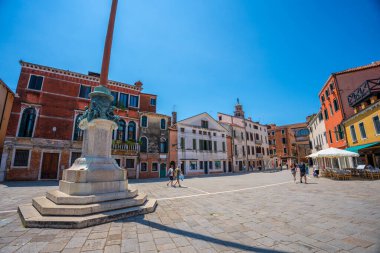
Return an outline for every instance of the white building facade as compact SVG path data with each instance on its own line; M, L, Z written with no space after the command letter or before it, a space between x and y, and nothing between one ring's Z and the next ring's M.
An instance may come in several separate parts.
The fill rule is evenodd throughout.
M178 140L177 148L178 162L185 175L193 175L219 173L227 172L228 161L227 152L227 141L226 137L228 133L227 130L207 113L203 113L177 122Z
M266 125L262 125L258 122L254 122L251 118L246 119L244 116L244 112L241 105L238 103L235 107L234 116L222 113L218 113L218 120L228 130L231 137L232 151L232 162L234 171L243 171L257 169L265 169L268 165L270 159L269 155L268 134Z
M310 131L309 138L311 145L311 152L314 153L320 150L325 149L329 147L327 141L326 136L326 132L325 123L322 114L322 112L318 112L310 121L308 125L309 133Z

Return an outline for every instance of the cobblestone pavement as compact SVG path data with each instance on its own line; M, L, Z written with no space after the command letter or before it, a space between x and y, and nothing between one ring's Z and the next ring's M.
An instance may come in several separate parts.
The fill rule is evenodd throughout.
M334 181L327 179L310 179L308 185L292 182L289 171L273 173L236 174L225 176L190 178L185 180L183 188L168 188L163 180L131 181L140 191L160 200L155 213L83 229L68 230L62 229L28 229L23 227L15 210L19 204L30 203L32 197L43 195L45 191L57 188L57 182L13 182L0 185L0 252L160 252L336 252L380 252L380 181Z

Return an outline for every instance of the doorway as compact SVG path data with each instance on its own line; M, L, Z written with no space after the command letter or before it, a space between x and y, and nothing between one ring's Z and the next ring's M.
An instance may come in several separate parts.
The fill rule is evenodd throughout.
M166 170L166 165L165 163L161 163L160 166L160 178L165 178L166 176L167 171Z
M208 162L206 161L204 161L204 173L207 174L208 174Z
M225 174L227 171L226 165L226 161L223 161L223 170Z
M59 155L61 154L57 153L43 153L43 155L41 167L40 179L44 179L57 180L58 178L58 173Z

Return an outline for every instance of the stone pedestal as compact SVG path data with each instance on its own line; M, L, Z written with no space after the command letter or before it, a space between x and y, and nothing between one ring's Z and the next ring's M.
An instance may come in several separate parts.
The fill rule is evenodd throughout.
M18 210L23 223L27 227L77 228L86 227L136 215L154 211L157 204L155 200L148 200L146 195L138 194L137 190L128 188L127 171L119 167L115 160L111 157L112 135L112 131L117 129L117 124L110 120L100 118L96 118L88 122L87 119L82 120L80 124L81 129L85 130L82 151L82 157L77 159L71 167L63 172L63 177L59 184L59 190L55 190L47 193L45 197L34 198L32 204L20 206Z

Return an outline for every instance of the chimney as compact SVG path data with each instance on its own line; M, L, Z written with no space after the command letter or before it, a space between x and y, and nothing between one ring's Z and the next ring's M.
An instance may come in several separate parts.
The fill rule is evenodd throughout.
M177 122L177 112L173 111L172 114L172 125L176 124Z

